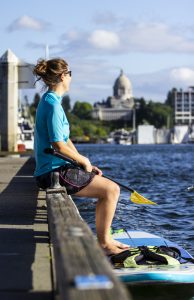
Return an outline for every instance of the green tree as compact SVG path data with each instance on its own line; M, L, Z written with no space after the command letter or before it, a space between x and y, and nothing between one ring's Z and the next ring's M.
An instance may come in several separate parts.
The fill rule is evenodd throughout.
M139 98L141 99L136 99L134 100L139 102L139 107L136 112L136 115L137 125L144 124L151 124L155 126L156 128L160 128L165 126L167 127L172 126L173 120L173 110L171 106L166 104L166 103L155 102L151 100L147 103L146 102L144 98Z
M77 124L72 124L71 127L71 132L70 130L71 134L71 138L82 137L83 137L84 133L82 127Z
M86 102L83 102L77 101L74 105L72 112L73 114L77 116L81 119L86 119L84 120L91 119L91 114L93 107L90 103Z
M165 100L165 104L170 106L170 107L174 108L175 94L175 92L178 90L175 88L171 88L173 89L169 91L167 95L167 99Z
M96 136L96 133L97 127L89 121L82 121L81 123L84 133L84 135L88 136L92 138Z
M135 98L134 100L135 102L136 107L137 105L136 114L136 121L137 125L144 124L144 123L147 118L147 106L146 102L144 98Z
M156 128L167 127L169 122L168 120L172 113L172 108L168 105L162 103L150 101L147 106L147 121L151 124L155 126Z
M109 136L108 135L108 133L106 129L102 127L97 127L96 132L96 136L101 138Z

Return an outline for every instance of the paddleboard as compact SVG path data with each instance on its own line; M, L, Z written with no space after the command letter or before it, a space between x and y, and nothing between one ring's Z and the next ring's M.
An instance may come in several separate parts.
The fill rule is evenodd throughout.
M177 266L160 265L150 266L140 266L136 268L128 268L120 267L122 268L115 267L114 271L119 278L124 282L132 284L157 283L180 283L194 283L194 263L181 259L180 262L181 264ZM178 248L181 254L181 257L188 258L192 258L192 256L184 249L175 243L168 240L162 237L149 233L142 231L137 231L125 230L119 231L119 230L112 233L113 238L118 241L128 245L132 247L145 246L163 246L174 247Z

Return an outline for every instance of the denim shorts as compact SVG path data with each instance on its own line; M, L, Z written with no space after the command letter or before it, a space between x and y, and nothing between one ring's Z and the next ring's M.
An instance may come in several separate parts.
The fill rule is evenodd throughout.
M63 166L52 171L53 172L46 173L37 177L36 178L36 182L39 188L46 189L52 187L54 178L53 173L56 172L58 173L58 180L60 185L65 187L69 195L75 194L88 185L93 179L96 174L95 172L88 172L78 167L74 166L70 164L67 164Z

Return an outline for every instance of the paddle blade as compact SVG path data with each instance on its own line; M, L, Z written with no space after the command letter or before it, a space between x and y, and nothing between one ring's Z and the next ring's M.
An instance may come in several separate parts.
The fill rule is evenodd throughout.
M135 191L132 193L131 192L131 196L130 198L133 203L140 204L156 205L157 204L147 199L141 195L139 194Z

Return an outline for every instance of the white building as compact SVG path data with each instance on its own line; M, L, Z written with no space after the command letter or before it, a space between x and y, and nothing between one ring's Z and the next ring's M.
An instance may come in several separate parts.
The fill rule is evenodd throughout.
M194 87L191 87L187 90L189 91L178 90L180 91L176 90L174 92L174 104L175 124L178 125L189 125L194 124Z
M126 74L125 76L122 70L119 76L116 80L113 87L113 95L112 97L108 97L106 101L102 102L99 102L94 104L94 108L92 112L92 117L95 119L103 120L107 121L123 119L124 120L131 120L132 116L132 113L134 105L134 101L132 93L132 86L130 81L127 77Z

